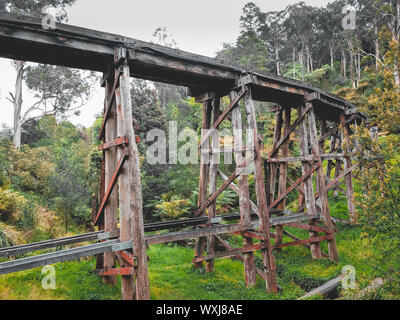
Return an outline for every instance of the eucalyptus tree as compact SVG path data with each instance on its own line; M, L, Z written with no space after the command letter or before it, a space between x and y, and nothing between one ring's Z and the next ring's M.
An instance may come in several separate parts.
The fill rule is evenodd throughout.
M14 94L10 93L8 100L14 105L13 141L15 148L20 148L21 144L21 129L23 125L29 118L32 114L32 112L36 112L36 117L46 115L55 115L62 114L74 107L73 102L83 97L87 97L86 82L84 81L76 88L85 89L80 96L77 91L70 88L68 93L62 93L61 90L66 88L69 84L77 85L79 78L76 72L69 72L64 68L45 66L42 65L26 67L26 63L22 61L13 61L17 72ZM67 16L66 7L74 4L77 0L0 0L0 12L9 13L15 15L27 15L44 19L47 15L46 9L54 8L54 17L58 22L67 21ZM42 90L35 94L36 101L23 112L23 83L25 78L31 78L30 84L26 83L31 90ZM55 83L61 84L60 80L53 83L59 77L67 82L58 88L55 88ZM74 91L77 96L73 98L70 93ZM49 74L54 71L54 74Z

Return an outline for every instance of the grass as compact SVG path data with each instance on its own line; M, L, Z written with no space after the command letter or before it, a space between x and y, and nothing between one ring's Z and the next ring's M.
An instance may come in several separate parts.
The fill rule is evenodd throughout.
M255 300L274 299L296 299L315 287L320 285L339 274L344 266L351 265L355 267L357 284L362 288L369 284L375 277L373 265L374 256L379 254L379 249L371 247L367 240L362 238L362 231L356 227L339 224L336 236L339 256L339 263L332 262L327 259L312 260L308 249L301 247L289 247L275 253L277 266L278 282L283 289L283 293L276 295L268 294L265 289L265 283L259 279L255 288L246 288L244 282L243 265L240 261L232 259L217 259L215 265L215 272L207 273L202 269L194 269L191 261L193 257L193 248L168 245L159 245L151 246L148 252L150 259L149 265L151 290L151 298L156 300L160 299L175 300L195 299L206 300L231 300L251 299ZM101 279L93 273L95 266L95 258L78 261L55 264L56 274L56 290L44 290L41 286L43 276L40 268L3 276L0 276L0 299L51 299L74 300L107 300L120 299L120 277L115 287L103 285ZM338 218L346 219L347 206L344 195L334 200L330 192L329 198L332 215ZM302 238L308 238L307 232L297 229L287 230ZM241 245L241 237L233 236L228 239L232 244ZM261 255L256 253L256 264L262 266ZM392 298L400 298L399 293L390 293ZM323 242L322 248L326 253L327 247Z

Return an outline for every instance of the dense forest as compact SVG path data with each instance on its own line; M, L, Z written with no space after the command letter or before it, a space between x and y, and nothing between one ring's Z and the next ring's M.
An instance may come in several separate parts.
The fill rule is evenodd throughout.
M239 21L241 32L235 43L225 43L215 56L221 61L247 69L300 80L340 96L356 105L368 118L368 123L353 129L351 143L359 158L355 184L356 189L357 223L352 226L340 226L338 237L341 265L329 261L313 262L300 248L291 255L280 252L279 276L286 292L280 298L295 298L338 273L344 264L356 265L360 278L360 289L376 277L385 278L385 286L365 299L400 298L400 255L400 106L400 0L337 0L317 9L301 1L278 12L262 12L255 3L249 2L244 6ZM101 159L99 133L103 117L100 112L90 128L76 126L69 121L69 116L80 112L92 95L101 75L67 68L13 61L17 73L15 91L0 101L1 108L14 108L14 128L3 125L0 131L0 248L95 230L92 220L93 210L98 201ZM132 79L133 118L138 122L139 148L142 171L144 213L145 223L189 217L196 210L199 166L182 164L150 165L146 159L146 152L151 144L146 138L149 130L157 128L168 132L170 121L176 121L179 130L190 127L200 136L202 105L187 95L186 88L141 80ZM165 266L160 257L170 255L178 265L193 259L190 244L180 247L155 247L150 250L150 268L156 274L152 280L152 298L214 298L259 299L270 298L261 287L243 292L244 285L238 281L225 284L216 274L205 276L198 270L179 269L176 275L161 271ZM67 298L97 299L118 298L118 290L103 288L96 275L88 275L86 280L94 290L87 292L81 288L73 287L67 276L61 275L65 286L52 296L37 289L34 295L28 293L26 288L17 292L10 289L20 279L18 274L0 279L0 299L15 298ZM41 17L44 4L57 8L57 20L66 22L68 17L65 8L80 0L29 1L25 0L0 0L0 11ZM267 148L271 144L275 115L262 103L256 103L259 122L259 131ZM217 214L223 214L238 211L238 199L233 191L227 190L217 199ZM332 216L347 218L345 198L329 193ZM198 281L198 293L177 284L177 292L166 290L167 283L175 277ZM180 48L165 28L156 28L151 41L162 45ZM59 270L89 274L94 261L86 259L84 264L64 263ZM342 19L349 12L343 8L352 8L356 13L355 29L343 29ZM241 278L241 267L230 261L223 261L222 266L234 277ZM24 105L22 88L24 84L34 95L34 105ZM29 276L35 272L33 279L40 277L40 271L28 271L19 276L29 280L25 286L35 286ZM371 139L370 127L379 127L378 139ZM343 296L350 299L359 296L352 291ZM297 199L288 197L288 205L297 204ZM250 190L254 190L254 180L249 178ZM228 241L237 242L239 237L232 236ZM210 280L206 286L202 281L203 276Z

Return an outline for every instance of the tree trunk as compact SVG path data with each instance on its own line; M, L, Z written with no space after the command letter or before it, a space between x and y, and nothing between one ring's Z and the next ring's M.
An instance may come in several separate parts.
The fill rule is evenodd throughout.
M296 50L297 49L293 48L293 78L296 78Z
M342 72L344 77L346 78L347 76L347 60L346 55L344 51L344 49L342 49Z
M280 68L279 50L278 42L275 38L275 57L276 61L277 75L279 76L281 75Z
M333 45L334 44L330 43L330 65L332 70L334 66L334 54Z
M379 65L379 57L380 51L379 42L378 27L376 24L374 28L375 36L375 57L376 57L375 61L376 65L376 69L378 69Z
M20 149L21 143L21 127L22 127L20 119L21 118L22 102L22 87L24 67L24 61L15 61L17 68L17 75L15 87L14 102L14 118L13 129L14 127L13 136L13 140L14 146L18 149Z

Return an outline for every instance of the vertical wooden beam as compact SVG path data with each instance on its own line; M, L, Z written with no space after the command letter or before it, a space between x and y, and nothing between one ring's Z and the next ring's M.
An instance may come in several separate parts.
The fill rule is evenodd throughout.
M201 158L199 180L198 207L199 207L205 202L206 202L208 197L207 190L209 178L209 154L201 153ZM212 100L206 100L203 105L202 114L202 140L206 133L207 129L210 129L211 116L212 106ZM196 239L195 248L195 258L199 258L203 257L204 252L207 242L207 238L203 237L198 238L200 239ZM203 148L209 149L209 140L203 144ZM203 267L203 261L193 264L197 267ZM206 209L198 215L202 216L206 214Z
M129 155L129 159L125 163L124 169L121 174L124 180L119 180L124 197L119 198L122 203L121 236L121 241L133 241L134 245L134 250L137 261L136 292L136 298L139 300L150 300L149 280L143 216L142 194L139 155L133 123L131 94L130 87L130 71L128 62L126 57L122 66L123 72L120 78L120 92L121 105L117 112L120 112L120 125L123 132L122 136L128 137L130 145L123 150ZM130 299L132 289L126 293Z
M263 165L258 138L258 133L255 108L250 87L248 89L244 97L244 99L247 116L248 127L253 131L253 136L251 140L254 146L254 156L255 171L254 173L257 204L259 210L260 224L260 232L264 233L265 237L265 240L261 241L263 247L262 250L263 262L266 272L266 286L268 291L272 293L277 293L276 270L275 260L272 249L270 238L270 220L267 202L267 196L265 190L265 185L263 177Z
M119 204L120 226L120 241L133 241L133 233L131 224L130 203L130 197L131 197L129 185L129 172L127 167L123 167L119 177ZM121 278L121 282L122 300L132 300L136 299L136 287L134 275L123 275ZM119 136L123 136L125 133L124 120L125 116L122 105L120 89L118 87L115 94L118 123L117 127ZM126 151L125 147L117 149L118 158L121 158Z
M243 150L243 129L240 102L232 109L232 122L234 141L234 154L237 170L241 169L246 166L246 161L243 155L242 148ZM250 196L249 193L248 178L246 172L238 176L239 198L241 224L251 226ZM246 252L244 255L244 269L246 286L251 287L256 286L256 274L255 267L254 252ZM253 246L253 240L247 237L243 237L245 247L246 246ZM230 94L231 101L235 100L237 93L233 90Z
M270 163L269 168L269 174L270 172L269 181L269 201L271 204L274 200L276 188L277 181L276 180L277 175L278 165L273 163ZM278 143L281 138L282 133L282 128L283 112L282 107L277 114L276 117L275 125L274 129L273 146L272 150L274 150L276 147Z
M328 196L326 188L325 178L325 174L322 166L320 166L317 171L317 177L316 182L318 186L319 198L321 201L321 210L324 217L324 223L325 227L329 230L329 233L333 235L332 239L328 240L328 246L329 258L334 261L338 261L338 256L335 237L334 236L334 230L331 218L329 207ZM314 110L315 109L311 108L308 115L310 138L311 142L311 146L314 156L322 163L320 148L318 144L318 139L316 123ZM307 103L306 106L312 105L311 103Z
M335 164L335 176L333 177L337 178L341 173L342 169L342 161L340 159L336 159ZM339 188L337 187L335 187L333 193L333 197L336 198L337 198L339 192ZM341 144L340 139L338 142L339 146Z
M216 152L212 154L210 161L209 194L214 194L217 190L217 173L220 154ZM214 123L218 120L220 113L220 99L221 98L217 97L212 100L213 110L213 119ZM207 237L207 255L213 255L215 251L215 235ZM211 150L217 150L219 147L219 135L217 130L214 130L211 137ZM216 200L210 206L208 210L208 216L210 219L216 217ZM214 269L214 259L213 259L206 262L206 271L211 273Z
M346 189L346 194L348 206L349 217L351 222L355 222L356 216L356 210L354 202L354 189L352 179L352 174L351 172L345 177ZM342 124L341 128L342 142L345 146L349 144L349 125L344 123L346 119L344 114L341 113L340 120ZM344 170L350 169L352 165L350 156L346 156L346 152L347 153L344 149L343 151L345 155L344 166Z
M288 162L284 162L280 164L279 175L279 188L278 193L279 195L286 191L287 187L288 167ZM284 108L284 131L283 135L285 135L289 132L291 121L291 108ZM276 226L275 229L276 231L275 244L279 244L282 243L283 235L283 226ZM285 158L289 156L289 151L290 137L284 143L281 148L281 158ZM279 203L277 209L282 210L285 208L286 203L285 199Z
M110 196L104 211L104 225L105 232L110 232L117 229L118 207L118 193L117 188L114 188ZM117 151L115 148L111 148L105 151L105 188L107 189L112 180L112 177L118 162L117 155ZM105 142L113 140L117 138L117 118L115 102L109 113L108 119L105 125ZM104 270L106 271L114 267L115 263L115 253L111 252L106 252L104 255ZM109 101L111 97L113 88L113 82L109 81L106 81L106 101ZM103 276L103 282L112 285L116 285L117 276Z
M310 177L305 180L303 188L305 193L304 195L305 207L307 214L316 214L316 206L313 189L313 185L311 177ZM308 129L307 131L306 115L299 124L300 153L302 157L309 156ZM311 243L311 254L314 259L322 257L321 249L319 243ZM302 171L303 175L311 168L310 164L306 162L302 162ZM298 113L302 115L305 110L305 107L301 105L298 109ZM311 238L319 235L318 233L310 231L308 236ZM314 220L309 223L315 224L318 222ZM319 149L318 143L317 145L318 151Z

